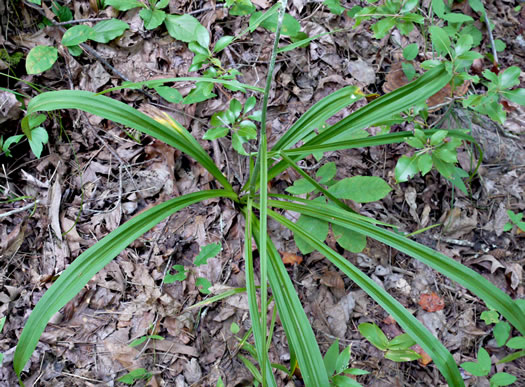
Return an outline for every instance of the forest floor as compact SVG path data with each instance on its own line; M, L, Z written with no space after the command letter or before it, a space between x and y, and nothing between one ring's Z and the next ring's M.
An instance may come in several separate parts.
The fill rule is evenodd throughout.
M243 293L200 309L187 309L204 298L195 283L196 277L207 277L215 290L245 286L243 219L229 200L210 200L204 205L190 206L160 223L108 264L49 324L23 374L27 386L87 386L122 385L114 380L133 369L144 368L153 374L147 386L215 386L220 376L227 386L252 385L252 375L236 356L238 340L250 327L247 298ZM6 355L0 368L0 386L14 386L18 383L11 364L17 340L32 309L57 276L81 253L136 214L176 195L214 187L207 172L197 163L164 144L142 134L138 143L120 125L71 109L44 123L51 139L38 160L30 151L27 140L11 148L12 157L0 154L0 316L8 316L0 338L0 351ZM483 165L470 183L471 197L463 194L435 171L396 185L393 171L399 157L412 151L401 144L326 153L321 163L336 161L338 179L358 175L378 175L390 183L394 190L382 201L354 206L359 212L398 226L402 231L411 232L438 223L442 225L417 235L414 239L479 272L513 298L524 298L523 266L525 261L524 234L515 229L504 233L509 208L516 213L525 211L525 113L514 105L503 128L486 119L471 119L471 133L484 148ZM367 93L384 94L384 83L393 65L400 60L400 48L423 39L416 31L405 37L396 31L379 40L373 38L368 21L354 30L352 18L330 14L319 2L293 0L288 9L309 36L341 28L342 32L317 39L308 46L278 55L269 106L270 144L315 102L344 86L357 85ZM365 386L437 386L446 384L433 362L393 363L361 336L356 327L363 322L375 322L391 337L402 332L383 309L318 253L301 256L289 231L270 221L269 228L279 251L302 262L287 266L323 352L338 338L342 347L352 345L351 365L371 372L357 379ZM487 307L468 291L424 265L370 238L362 254L339 251L397 298L445 344L458 363L474 360L481 344L495 360L509 353L493 341L492 330L479 316ZM119 72L134 81L187 75L193 56L184 43L173 40L162 28L145 31L136 9L118 16L132 27L111 44L89 44ZM97 92L121 84L122 78L88 53L74 58L63 49L58 62L44 74L27 76L22 62L9 70L25 82L1 75L1 86L31 96L37 95L27 81L47 90L79 89ZM201 139L212 113L227 108L233 96L243 101L247 96L217 86L215 99L192 105L172 104L125 88L109 95L142 110L158 108L172 115L197 138ZM58 27L37 28L42 15L21 2L5 4L10 18L0 40L7 53L26 52L37 44L59 46L62 34ZM525 67L525 7L516 12L518 1L496 0L486 3L488 15L495 24L493 34L508 46L499 56L499 67ZM221 52L222 63L242 72L242 82L263 87L274 35L260 28ZM247 26L247 17L234 17L211 1L169 1L170 13L191 13L209 30L212 42L224 35L236 35ZM223 171L239 188L248 169L224 138L216 142L200 141ZM21 104L2 93L0 132L5 138L20 130ZM270 361L287 365L290 357L283 329L278 322L270 350ZM457 120L443 120L444 128L457 128L469 119L459 103L431 113L430 120L439 120L446 111ZM223 251L200 267L191 266L202 246L220 242ZM96 13L86 0L73 2L75 19L111 16L108 9ZM176 263L192 270L186 281L163 284L165 274ZM525 358L497 367L515 375L525 385ZM299 176L289 171L270 182L274 192L282 192ZM425 311L420 296L434 292L445 307L437 311ZM472 165L468 148L460 148L458 159L466 170ZM329 120L329 124L368 103L363 99ZM279 385L301 385L300 378L290 379L282 372L277 373ZM132 340L151 334L162 336L135 347L128 346ZM483 386L485 381L465 374L467 385ZM266 0L256 0L261 11L272 5ZM412 125L394 125L391 131L410 130ZM190 82L178 88L184 96L192 87ZM482 49L490 53L490 43L484 34ZM307 158L304 167L316 166L316 159ZM230 330L233 322L241 328L235 336ZM28 197L24 200L6 202L10 197ZM359 1L342 2L349 9ZM333 236L326 242L337 249Z

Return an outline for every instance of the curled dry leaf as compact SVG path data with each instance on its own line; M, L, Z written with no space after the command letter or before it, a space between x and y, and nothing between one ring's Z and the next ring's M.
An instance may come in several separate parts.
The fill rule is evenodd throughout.
M283 263L288 265L301 264L303 260L303 258L293 253L280 251L282 258Z
M383 85L383 91L387 93L391 92L409 83L409 82L402 68L402 62L397 62L391 66L390 70L386 77L385 83ZM468 90L470 83L466 81L464 83L456 88L453 94L449 83L437 93L430 97L426 102L429 107L430 112L437 110L437 109L432 110L432 107L442 104L446 99L448 97L457 96L455 97L463 96ZM417 69L417 64L415 64L415 65Z
M429 294L425 293L420 296L419 304L425 311L430 312L436 312L441 310L444 309L444 300L437 295L437 294L433 292Z

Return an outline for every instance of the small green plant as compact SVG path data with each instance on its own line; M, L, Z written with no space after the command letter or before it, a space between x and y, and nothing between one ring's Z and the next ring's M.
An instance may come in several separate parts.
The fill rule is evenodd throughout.
M521 231L525 232L525 222L521 220L523 219L523 213L515 213L511 210L507 210L507 214L508 214L510 220L504 226L504 231L508 231L512 230L514 226L517 226Z
M507 100L521 105L525 105L525 88L510 89L520 83L519 78L521 71L517 66L512 66L497 74L489 70L484 70L483 75L487 82L481 82L487 87L487 92L483 95L471 95L463 101L463 106L471 108L478 112L488 115L493 120L501 124L505 122L506 118L506 113L503 108L502 101Z
M401 156L396 165L395 170L396 182L405 182L418 173L424 176L435 167L443 176L449 180L462 191L467 195L467 189L461 179L470 175L457 166L457 148L462 145L462 139L455 137L449 137L448 131L444 130L440 130L432 132L422 130L421 126L417 125L414 131L414 136L406 139L405 142L409 145L417 149L413 156Z
M117 379L117 381L128 385L132 385L136 382L140 380L144 380L147 381L153 376L151 372L150 372L144 368L139 368L131 371Z
M368 371L357 368L353 368L349 367L351 355L351 347L349 346L343 349L343 351L339 354L339 343L337 339L327 351L323 359L324 364L327 374L330 375L330 385L333 386L342 387L349 386L362 387L362 385L349 376L356 376L369 374Z
M387 182L375 176L355 176L334 182L333 166L328 165L313 178L297 164L310 155L339 150L398 143L416 135L412 132L384 133L372 137L364 129L384 123L420 104L452 82L457 75L452 65L437 64L410 83L369 103L331 125L326 125L327 120L365 96L358 88L351 86L340 89L320 100L306 112L269 149L267 134L267 114L269 97L277 57L282 26L285 19L286 1L277 3L264 13L251 15L249 29L260 26L276 32L264 90L234 80L207 77L173 78L136 84L132 87L157 86L182 81L194 81L206 87L210 95L216 84L229 85L239 90L239 105L242 93L260 93L261 109L260 125L257 129L257 152L248 152L249 174L240 189L236 189L193 135L167 114L151 117L128 105L100 94L75 90L66 90L42 93L30 101L21 127L29 138L33 129L41 124L38 112L65 109L80 109L149 135L174 147L195 160L213 176L212 189L183 194L153 207L132 218L77 257L44 294L29 317L20 336L14 356L14 368L19 378L50 318L77 294L91 278L135 240L160 222L188 206L211 199L230 200L245 218L244 249L246 289L234 289L210 298L216 300L246 290L252 327L243 339L242 349L248 352L253 360L238 354L239 358L262 386L277 386L273 370L282 366L270 363L268 354L277 317L285 332L293 361L290 372L298 365L306 386L326 386L349 378L344 377L346 354L337 356L334 371L344 370L335 376L319 365L324 363L314 332L281 257L268 233L268 217L294 232L295 238L323 255L390 314L408 334L389 341L369 327L364 332L394 358L398 351L405 351L396 359L405 360L410 356L408 343L416 342L429 354L450 386L464 386L463 378L451 353L402 304L342 255L323 242L325 237L303 225L305 218L323 222L323 228L334 227L359 235L360 241L372 238L428 265L452 281L456 281L495 309L521 334L525 334L525 314L516 301L482 276L455 260L399 234L395 227L357 213L342 200L349 199L365 203L383 198L391 189ZM307 198L267 191L268 183L288 168L292 168L314 187ZM189 17L166 14L165 24L167 29L183 35L188 43L196 41L201 47L209 47L209 34L195 25L197 31L191 34L180 24ZM243 120L237 102L229 110L240 115L228 121L230 131L238 131ZM446 132L449 138L460 138L474 143L475 139L461 131L451 130ZM254 241L259 254L258 274L260 286L255 286ZM189 268L175 266L178 278L186 277ZM304 218L294 223L283 212L293 212ZM291 22L286 28L292 37L301 37ZM271 324L266 320L271 300L275 301ZM424 129L424 137L432 139L435 132ZM205 261L206 254L196 258L197 264ZM435 144L432 152L441 145Z
M236 99L231 99L229 109L216 113L214 113L210 121L212 128L207 131L202 139L211 140L223 137L231 132L232 147L239 153L246 156L250 155L244 150L243 144L250 140L257 139L257 127L254 121L260 122L261 116L260 111L256 111L251 114L249 114L254 108L256 104L256 99L252 96L247 99L244 106Z
M117 19L112 19L99 22L93 28L86 25L77 25L70 28L64 33L61 43L66 47L72 55L77 56L81 54L82 50L78 45L89 40L101 43L107 43L121 35L125 30L129 28L129 24ZM26 70L28 74L38 74L51 68L58 58L58 51L56 47L38 45L29 51L26 60Z
M525 357L525 337L521 336L510 338L511 326L506 322L500 320L500 314L493 309L485 310L481 315L481 319L484 320L486 325L490 325L495 324L492 332L498 346L500 347L504 345L511 349L518 349L518 351L511 353L496 363L499 364L510 362L522 357Z
M374 19L378 21L371 26L375 38L380 39L384 37L393 27L397 27L401 34L408 35L413 29L416 24L424 24L424 17L416 13L412 12L418 4L418 0L403 1L399 0L390 0L381 5L364 7L358 6L354 6L348 14L351 17L356 19L355 27L359 26L364 20ZM377 0L367 0L368 3L375 3Z
M49 139L47 131L40 125L46 120L46 116L43 114L37 114L30 117L29 116L27 121L22 125L22 129L29 142L31 149L35 156L40 157L43 150L43 146L47 143ZM15 139L17 138L15 135Z
M11 145L16 144L25 136L23 135L16 135L12 136L9 136L4 142L4 140L3 136L0 136L0 149L6 156L11 157L11 153L9 147L10 149Z
M373 323L361 323L358 328L361 334L373 345L378 349L384 352L385 358L397 362L405 362L419 359L422 357L415 351L409 348L417 343L406 333L397 336L391 340L389 340L380 328L380 327Z
M453 75L453 79L451 83L452 96L454 90L467 82L479 83L481 79L476 75L469 74L469 70L474 60L483 58L482 54L474 50L482 42L482 33L474 24L474 19L470 16L453 11L450 5L441 0L432 0L431 8L438 20L436 21L432 15L422 15L418 11L419 0L389 0L380 5L373 5L366 7L355 6L347 13L350 17L355 18L355 27L359 26L363 21L372 19L379 20L371 26L376 38L380 39L390 32L392 28L397 28L401 34L408 35L415 26L421 26L423 38L427 36L425 29L428 29L434 59L421 62L421 68L428 69L434 66L444 64ZM493 120L502 124L506 118L504 107L505 100L525 106L525 89L521 88L510 89L519 84L520 69L514 65L497 74L487 69L483 71L483 77L487 80L481 82L487 91L482 94L473 94L461 100L463 107L473 109L479 113L487 115ZM416 69L414 63L418 55L419 45L413 43L403 48L403 56L406 61L401 64L408 81L412 80L416 75ZM469 6L483 18L487 18L483 3L479 0L469 0ZM505 50L506 45L502 40L494 39L494 50L499 51ZM488 59L495 61L493 54L485 54ZM376 3L378 0L367 0L368 3ZM422 46L426 48L428 42L424 41ZM446 26L439 26L445 22Z
M465 362L460 365L466 371L470 373L475 376L481 377L486 376L490 373L491 367L491 361L490 356L486 350L481 347L478 352L477 358L477 362ZM505 372L498 372L491 376L489 381L491 387L507 386L515 382L518 379L513 375L509 374Z
M144 335L132 341L129 345L131 347L139 346L140 345L145 342L149 340L164 340L164 337L163 337L159 335Z
M215 244L210 244L203 247L200 252L197 256L194 261L194 265L198 267L199 266L207 264L207 260L216 256L221 250L221 245L217 243L213 243ZM175 274L167 274L164 278L164 283L169 284L176 282L180 282L186 280L191 270L186 269L183 265L178 264L171 267L175 272ZM209 280L203 277L199 277L195 279L195 283L200 292L204 294L210 294L209 289L212 285Z

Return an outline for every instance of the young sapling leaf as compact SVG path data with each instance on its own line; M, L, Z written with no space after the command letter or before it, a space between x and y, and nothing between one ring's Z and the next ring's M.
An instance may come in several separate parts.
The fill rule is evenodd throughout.
M237 323L233 322L232 322L230 326L230 331L234 334L235 334L239 333L240 329L239 325Z
M43 72L51 68L56 61L58 57L58 50L54 47L40 45L35 47L30 50L26 58L26 68L27 74L38 74Z
M339 199L349 199L361 203L366 203L381 200L393 189L382 179L375 176L354 176L354 177L342 179L328 189L329 192Z
M198 267L199 266L206 264L208 259L214 257L221 251L222 247L220 243L212 243L214 244L210 244L203 247L200 252L197 256L194 261L194 265Z
M494 387L505 386L512 384L517 381L517 377L513 375L509 374L505 372L501 372L494 374L490 379L490 387Z
M405 350L416 344L416 342L408 333L404 333L395 337L395 338L391 340L388 346L389 349L394 350Z
M363 323L358 326L358 328L361 334L373 345L380 350L387 351L389 342L386 336L380 328L376 324L372 323Z
M203 277L198 277L195 282L196 286L199 290L201 293L206 295L210 294L210 290L209 289L212 285L209 280Z
M519 337L514 337L509 340L506 345L508 347L514 349L525 349L525 337L521 336L517 336Z
M348 366L350 361L351 351L351 347L347 345L339 355L336 362L335 373L338 374L342 373Z
M415 59L417 57L418 53L419 47L417 43L413 43L408 45L403 49L403 56L405 59L410 61Z
M253 96L249 96L251 97L248 97L244 105L244 111L243 109L244 114L246 114L250 112L255 107L256 103L257 102L255 97Z
M335 162L329 162L320 167L316 173L316 177L320 178L319 184L324 184L326 185L336 174L336 166Z
M299 195L309 193L315 190L315 188L313 184L312 184L307 180L303 178L297 180L295 180L292 186L286 188L285 191L294 195Z
M499 347L503 346L509 337L511 331L511 327L507 322L503 321L499 321L499 322L495 324L493 331L494 337Z
M411 63L407 63L403 62L401 65L404 73L408 81L412 81L416 74L416 71L414 67Z
M481 347L478 352L477 358L478 362L466 362L459 365L468 372L476 376L485 376L489 374L491 366L491 362L490 357L488 353L485 349Z
M333 375L336 369L337 361L339 353L339 345L338 340L337 340L332 343L332 344L327 351L323 359L327 375Z
M177 274L167 274L164 279L164 283L166 284L170 284L179 281L183 281L187 278L187 274L185 274L189 271L185 269L183 265L174 265L172 267L176 273Z
M385 353L385 358L396 362L404 362L413 361L421 358L421 355L416 352L412 350L404 349L406 350L387 350Z
M120 11L125 11L136 8L142 8L146 6L141 2L137 0L105 0L104 3L107 6L111 6L116 9Z

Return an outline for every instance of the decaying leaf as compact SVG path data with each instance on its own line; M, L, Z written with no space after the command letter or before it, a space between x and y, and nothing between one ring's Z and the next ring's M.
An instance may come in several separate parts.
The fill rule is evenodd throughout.
M437 294L433 292L429 294L428 293L422 294L420 297L419 304L425 311L430 312L436 312L440 310L444 309L444 300L437 295Z
M303 259L301 256L288 252L280 251L282 258L282 260L285 265L289 265L300 264L302 263Z
M414 351L418 353L421 357L422 358L418 359L418 363L422 366L425 366L429 364L432 360L432 359L423 349L420 345L417 344L412 347L412 348Z

